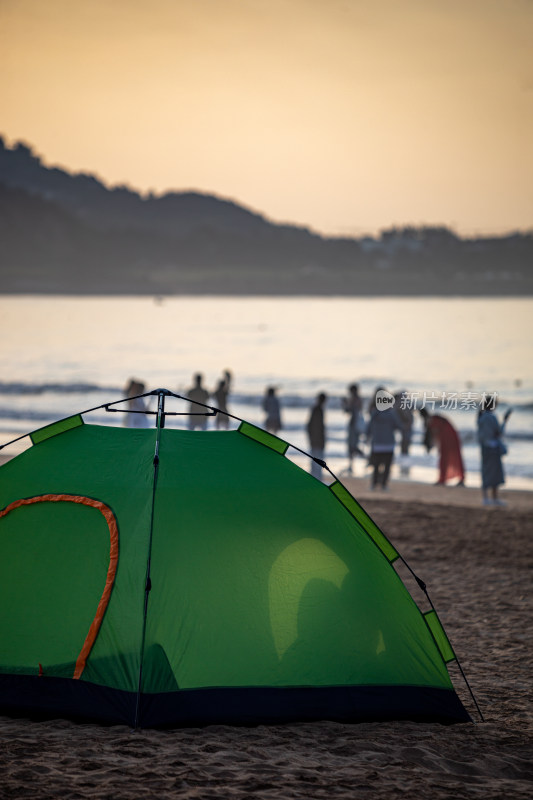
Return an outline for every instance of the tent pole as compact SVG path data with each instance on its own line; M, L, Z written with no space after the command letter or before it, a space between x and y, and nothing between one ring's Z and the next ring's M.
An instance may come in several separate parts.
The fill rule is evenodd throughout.
M165 417L165 413L164 409L166 390L158 390L158 407L156 421L157 430L154 456L153 463L154 469L151 510L150 525L144 595L143 617L139 672L135 710L134 727L136 730L139 726L140 706L146 631L147 615L149 599L149 595L151 590L151 557L154 522L155 498L159 468L159 450L161 431L164 426Z

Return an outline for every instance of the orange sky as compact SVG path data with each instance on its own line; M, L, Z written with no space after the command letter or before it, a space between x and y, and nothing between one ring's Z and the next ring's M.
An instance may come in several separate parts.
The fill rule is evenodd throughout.
M10 144L19 138L33 145L47 163L96 173L109 184L126 183L139 190L197 189L231 198L276 220L300 223L326 233L370 234L393 224L447 224L466 234L533 228L533 2L529 0L45 0L0 0L0 129Z

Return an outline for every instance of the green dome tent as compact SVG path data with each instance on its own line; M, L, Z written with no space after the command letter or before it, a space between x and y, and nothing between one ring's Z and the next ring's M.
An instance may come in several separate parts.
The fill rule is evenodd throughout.
M245 422L231 431L188 431L164 427L163 391L157 390L160 405L155 429L134 429L86 424L80 414L32 433L32 446L0 468L0 712L63 716L143 727L221 723L248 724L294 720L331 719L345 721L405 719L457 722L471 719L454 691L445 663L455 657L433 608L423 615L393 567L398 552L339 481L325 486L286 457L287 443Z

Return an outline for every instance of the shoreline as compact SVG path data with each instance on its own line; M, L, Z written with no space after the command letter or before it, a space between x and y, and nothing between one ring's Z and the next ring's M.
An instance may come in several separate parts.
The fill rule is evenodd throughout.
M533 491L518 489L506 488L505 484L500 488L499 497L508 504L504 507L483 506L481 487L471 487L445 486L401 479L391 479L388 491L371 490L369 477L341 477L342 482L354 497L358 500L374 502L420 503L432 505L475 508L505 512L507 508L522 511L533 511Z
M264 300L270 298L278 300L283 299L338 299L387 300L429 299L440 300L519 300L530 301L533 297L533 287L527 286L523 291L511 289L508 294L500 288L482 291L476 289L471 292L449 290L441 292L437 291L406 292L376 291L347 291L334 288L330 291L324 290L304 291L299 287L291 291L275 291L271 289L263 291L246 289L230 291L225 284L219 291L211 287L209 291L202 289L183 291L157 291L157 286L149 291L145 289L124 293L122 286L115 291L77 290L62 290L58 287L30 289L25 288L0 291L0 298L10 298L77 299L145 299L160 303L170 300L183 299L213 298L218 299L236 299L256 298Z

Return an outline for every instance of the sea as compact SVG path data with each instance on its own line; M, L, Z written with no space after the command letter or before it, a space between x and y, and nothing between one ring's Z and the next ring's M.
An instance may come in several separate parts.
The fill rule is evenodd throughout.
M25 434L81 411L87 424L124 425L121 400L130 377L145 382L147 392L163 387L185 397L195 374L202 373L207 389L214 390L225 369L232 375L228 409L233 416L229 428L238 426L240 418L260 427L264 424L263 397L267 387L275 386L281 403L283 428L279 435L293 446L288 455L307 469L301 450L308 451L305 425L316 394L326 392L326 461L333 473L342 477L348 465L346 441L347 417L342 405L350 384L357 383L366 409L378 386L394 394L403 392L403 403L445 415L459 431L469 486L480 487L480 455L476 435L477 407L483 396L497 394L499 418L512 407L505 434L508 452L504 459L507 488L533 490L533 298L468 298L224 297L218 296L138 297L8 296L0 296L0 446L13 441L0 454L16 455L32 443ZM435 483L437 476L437 452L424 450L422 417L417 412L409 456L396 456L391 479ZM166 408L178 414L167 418L167 426L186 427L185 400L169 399ZM370 474L366 457L358 457L354 466L356 477ZM214 418L208 418L209 429L214 429ZM116 413L104 409L111 402ZM149 398L153 410L156 398Z

